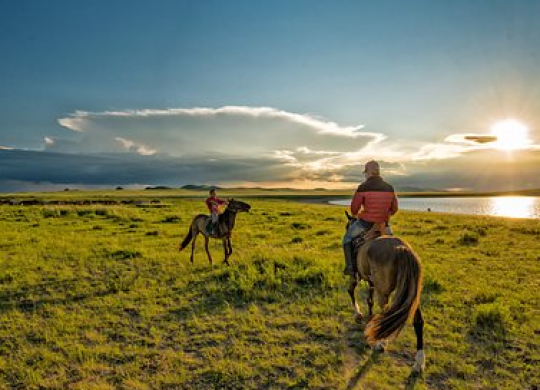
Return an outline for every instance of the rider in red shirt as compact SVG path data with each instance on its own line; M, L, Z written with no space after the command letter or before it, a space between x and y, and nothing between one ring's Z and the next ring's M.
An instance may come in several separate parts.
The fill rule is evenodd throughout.
M219 216L220 206L228 204L226 200L218 198L216 195L216 189L211 189L209 193L210 197L205 200L205 202L211 214L212 226L212 232L216 232L217 225Z
M343 246L346 266L344 273L347 275L356 276L356 271L353 257L353 239L362 232L370 232L372 228L382 228L386 234L391 234L389 223L390 217L394 215L398 210L398 201L393 186L384 181L380 175L380 169L379 164L375 161L369 161L365 166L364 173L367 179L361 183L355 193L351 202L351 212L357 219L351 223L348 230L343 239Z

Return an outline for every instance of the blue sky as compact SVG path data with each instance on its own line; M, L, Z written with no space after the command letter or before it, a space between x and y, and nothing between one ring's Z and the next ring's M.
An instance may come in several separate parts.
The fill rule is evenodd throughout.
M501 189L540 187L538 176L540 133L540 24L535 20L540 13L539 1L469 0L445 2L423 1L152 1L2 1L0 7L0 191L94 185L179 185L191 183L311 187L353 187L361 178L362 164L372 157L381 160L387 178L401 186L432 188ZM522 146L510 152L486 138L493 124L511 117L529 128Z

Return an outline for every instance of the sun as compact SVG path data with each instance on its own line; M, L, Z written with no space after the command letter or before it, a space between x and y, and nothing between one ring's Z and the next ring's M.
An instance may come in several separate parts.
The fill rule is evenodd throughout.
M531 144L531 140L528 137L528 128L520 122L512 119L507 119L495 123L491 128L491 132L497 139L493 145L496 149L510 151L518 150L527 148Z

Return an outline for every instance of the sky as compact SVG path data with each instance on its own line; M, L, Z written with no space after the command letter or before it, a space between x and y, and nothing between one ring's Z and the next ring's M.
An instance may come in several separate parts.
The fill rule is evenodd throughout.
M177 187L188 184L308 188L355 188L363 179L363 165L372 158L380 162L383 177L397 187L448 190L512 190L540 188L540 23L540 0L455 0L447 2L424 0L338 0L126 1L0 0L0 191L43 191L79 188L143 187L153 185Z

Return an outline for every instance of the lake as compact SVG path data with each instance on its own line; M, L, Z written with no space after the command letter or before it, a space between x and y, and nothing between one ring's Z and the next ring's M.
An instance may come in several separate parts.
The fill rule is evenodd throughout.
M497 197L465 197L403 198L399 198L400 209L406 210L423 211L428 211L458 214L481 215L485 215L518 218L540 218L540 197L518 196L499 196ZM337 200L328 202L332 204L349 206L351 200Z

